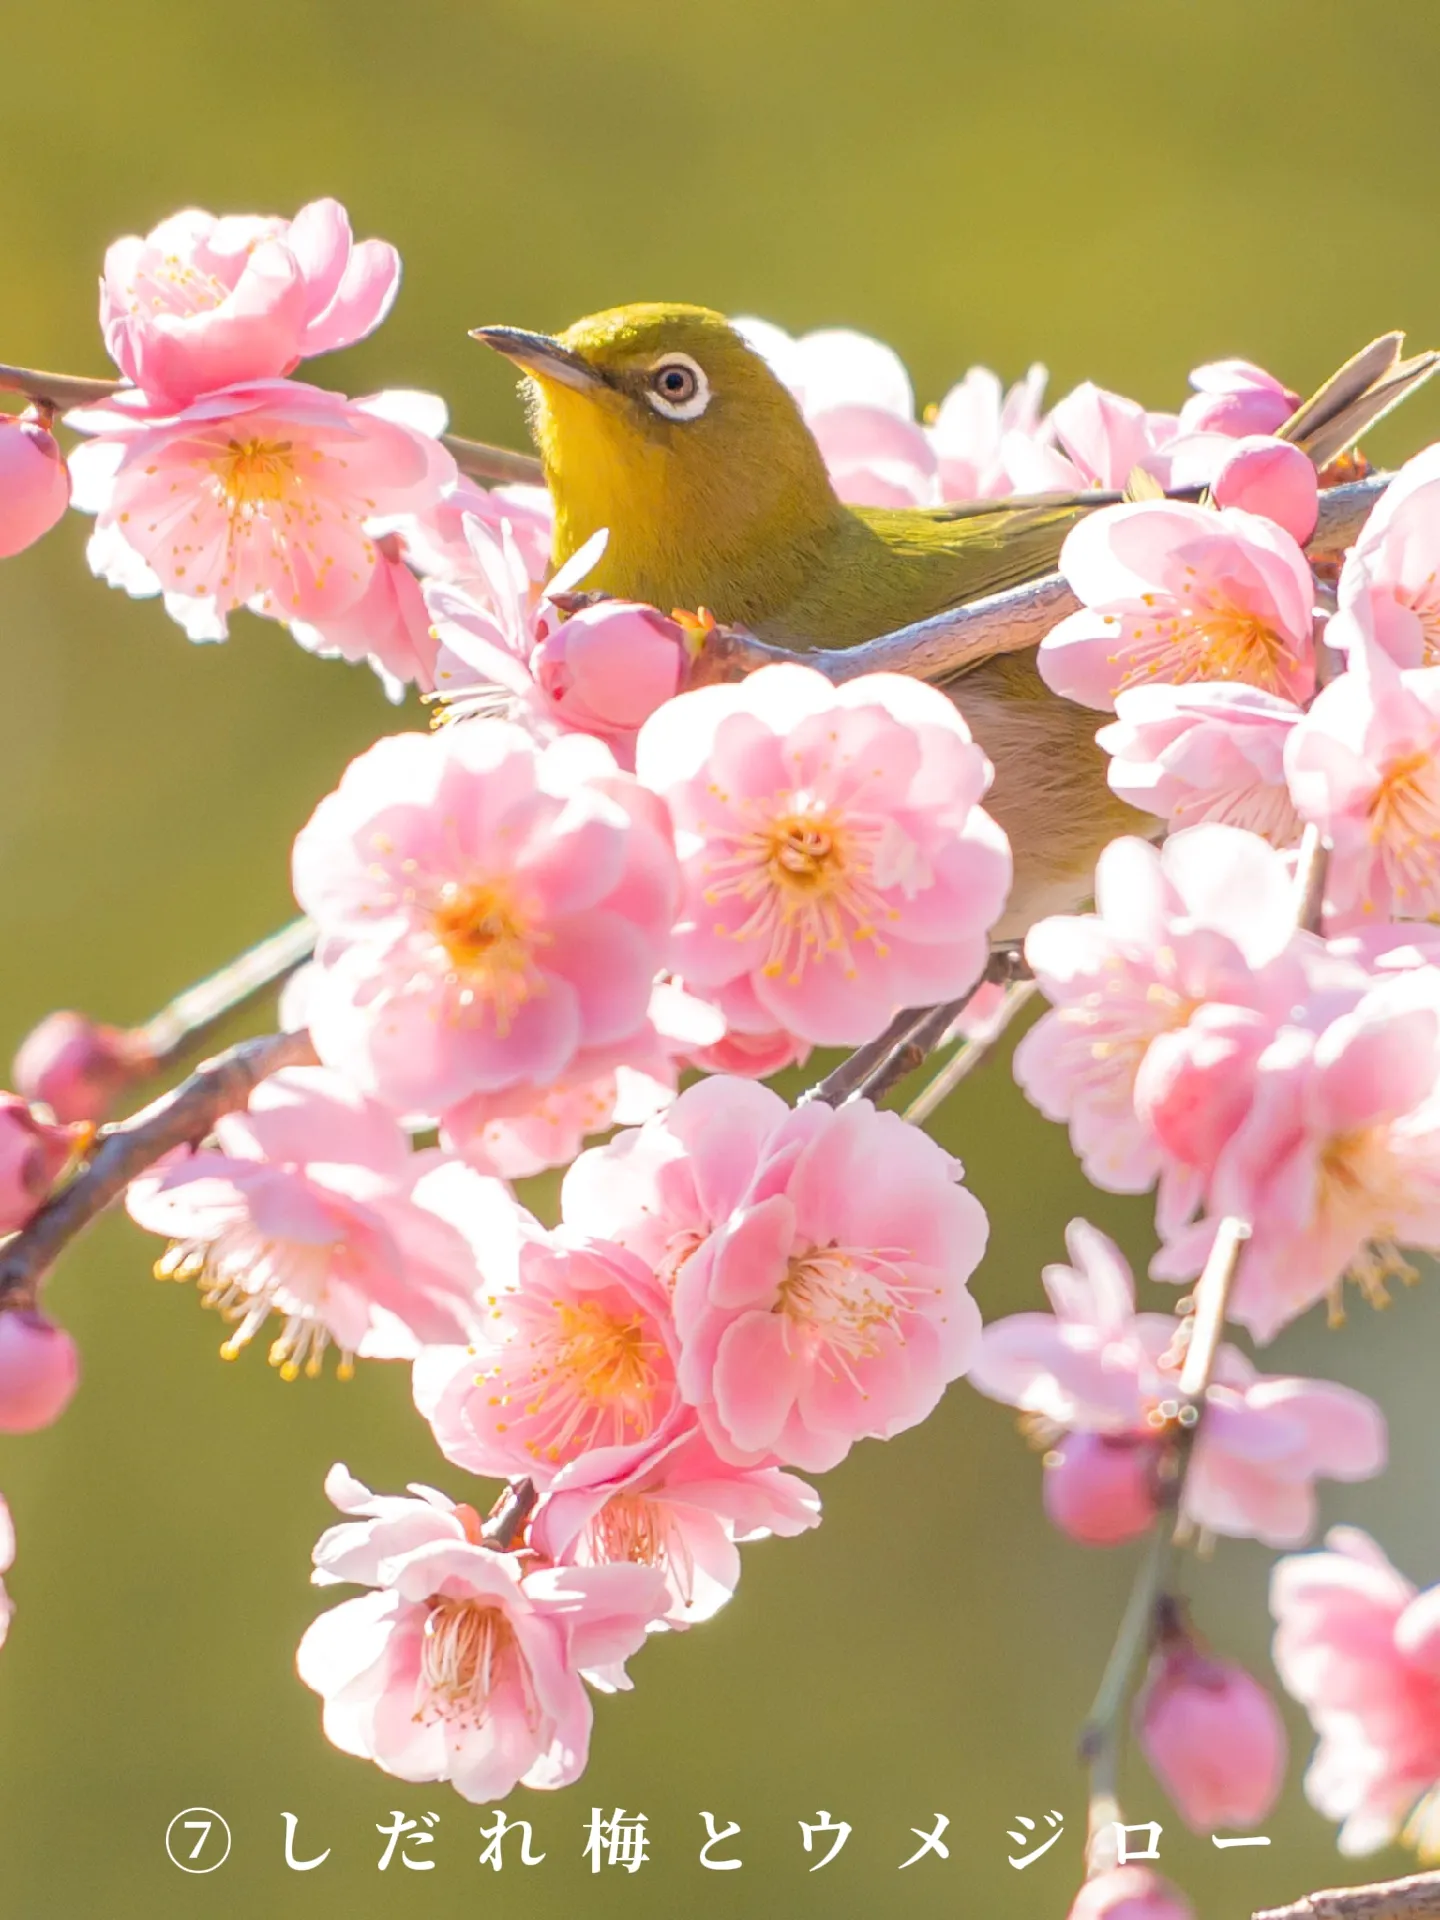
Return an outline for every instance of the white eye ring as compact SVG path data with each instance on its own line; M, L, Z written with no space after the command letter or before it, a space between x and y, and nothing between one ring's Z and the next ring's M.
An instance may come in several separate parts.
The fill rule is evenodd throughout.
M677 352L668 354L653 364L646 376L645 396L652 408L664 418L679 422L692 421L704 413L710 401L711 391L705 371L690 356Z

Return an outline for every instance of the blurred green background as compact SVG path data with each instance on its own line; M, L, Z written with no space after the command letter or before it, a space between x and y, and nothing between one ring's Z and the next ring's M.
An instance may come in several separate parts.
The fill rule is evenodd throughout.
M928 399L977 359L1013 375L1041 357L1058 393L1086 375L1167 407L1198 360L1243 353L1308 387L1381 327L1440 336L1433 184L1440 175L1440 51L1433 0L1361 8L1334 0L1038 0L1011 6L944 0L494 5L488 0L252 0L243 8L190 0L16 0L6 9L0 141L0 359L102 373L94 286L105 243L186 204L286 213L327 192L404 254L405 291L378 338L312 371L351 392L407 383L445 392L458 430L519 444L522 420L505 370L464 338L482 320L548 327L617 301L674 297L767 315L793 329L848 322L896 344ZM0 1910L7 1916L216 1917L724 1914L1062 1916L1079 1872L1084 1788L1069 1753L1129 1581L1129 1557L1071 1550L1041 1520L1037 1468L1002 1411L959 1386L924 1429L857 1453L825 1482L826 1522L811 1538L750 1549L738 1599L713 1626L652 1644L634 1664L635 1694L600 1704L591 1771L560 1796L516 1795L549 1860L495 1877L477 1866L479 1814L443 1787L406 1788L329 1749L290 1658L318 1602L305 1580L332 1459L388 1490L417 1475L463 1494L410 1409L403 1369L285 1389L257 1356L220 1366L217 1326L187 1292L147 1280L153 1246L117 1220L69 1258L50 1297L85 1349L85 1390L53 1432L2 1445L0 1481L19 1523L16 1626L0 1664ZM128 1021L286 917L289 838L350 755L397 721L368 673L308 659L277 629L242 615L228 647L193 649L154 604L133 604L88 578L79 518L0 572L0 1054L56 1004ZM1415 1577L1440 1577L1432 1382L1440 1303L1433 1284L1332 1337L1312 1317L1274 1349L1274 1366L1339 1375L1385 1399L1396 1463L1382 1483L1331 1495L1327 1513L1367 1524ZM1026 1109L998 1062L949 1109L943 1129L992 1215L994 1249L977 1285L987 1316L1031 1304L1069 1216L1086 1209L1146 1258L1150 1209L1087 1196L1060 1134ZM1340 1878L1330 1833L1298 1792L1308 1734L1298 1722L1292 1784L1267 1852L1220 1853L1186 1835L1135 1762L1129 1817L1164 1821L1163 1862L1212 1920ZM1228 1544L1195 1575L1198 1620L1218 1645L1266 1669L1265 1552ZM655 1860L637 1876L588 1872L581 1831L592 1803L648 1814ZM170 1816L200 1803L228 1817L235 1850L213 1877L184 1878L161 1851ZM438 1811L435 1873L377 1872L379 1819ZM1023 1875L1007 1867L1006 1827L1054 1807L1066 1813L1065 1839ZM743 1825L744 1871L719 1877L696 1866L703 1807ZM856 1829L840 1859L812 1879L796 1826L826 1807ZM1394 458L1437 432L1440 395L1422 397L1373 449ZM951 1859L895 1873L937 1811L950 1816ZM334 1851L313 1875L283 1868L281 1810L300 1815L300 1852Z

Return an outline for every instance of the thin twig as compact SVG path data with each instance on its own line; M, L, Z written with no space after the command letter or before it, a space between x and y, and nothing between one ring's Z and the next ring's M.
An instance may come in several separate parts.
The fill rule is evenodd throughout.
M801 1095L798 1104L819 1102L837 1107L856 1097L876 1100L914 1069L940 1044L967 1002L963 999L927 1009L913 1009L900 1012L876 1040L856 1050L824 1079Z
M183 991L133 1033L138 1045L152 1063L152 1071L163 1071L181 1055L200 1045L224 1019L293 973L313 955L317 933L312 922L302 917L254 946L201 981Z
M266 1036L239 1043L200 1068L191 1077L131 1118L102 1129L87 1164L44 1204L23 1229L0 1247L0 1311L33 1305L41 1282L69 1243L123 1195L128 1183L174 1149L202 1141L222 1115L243 1107L258 1084L282 1068L313 1064L317 1058L306 1032Z
M448 433L439 436L461 470L473 478L493 483L544 485L544 474L541 462L533 455L516 452Z
M903 1118L912 1124L922 1125L964 1080L978 1068L1039 989L1034 979L1015 981L1006 988L1005 996L989 1028L983 1035L963 1040L955 1053L904 1111Z
M1092 1878L1117 1864L1114 1825L1118 1817L1119 1748L1124 1710L1153 1647L1162 1614L1169 1600L1176 1549L1176 1527L1196 1441L1203 1421L1205 1399L1243 1246L1251 1231L1245 1221L1223 1219L1195 1292L1195 1312L1175 1403L1167 1407L1169 1443L1158 1480L1159 1513L1142 1559L1113 1647L1079 1741L1079 1753L1091 1776L1087 1871Z
M515 1544L536 1504L538 1496L534 1482L528 1477L521 1477L508 1484L492 1508L481 1530L481 1542L499 1551L507 1551Z
M1252 1920L1440 1920L1440 1873L1428 1872L1394 1881L1318 1891L1293 1904L1255 1913Z
M1320 930L1329 862L1329 851L1317 827L1311 824L1306 826L1298 854L1295 879L1296 895L1296 924L1303 930L1316 932Z

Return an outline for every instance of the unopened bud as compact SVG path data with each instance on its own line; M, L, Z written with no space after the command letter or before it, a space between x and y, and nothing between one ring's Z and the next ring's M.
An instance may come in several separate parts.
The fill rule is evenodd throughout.
M95 1022L75 1011L58 1011L45 1017L22 1042L13 1066L16 1085L26 1098L46 1105L61 1122L87 1122L95 1125L105 1119L128 1088L147 1075L153 1062L133 1033Z
M15 1434L31 1432L52 1424L66 1408L78 1383L79 1357L71 1336L34 1309L20 1309L0 1313L0 1432Z

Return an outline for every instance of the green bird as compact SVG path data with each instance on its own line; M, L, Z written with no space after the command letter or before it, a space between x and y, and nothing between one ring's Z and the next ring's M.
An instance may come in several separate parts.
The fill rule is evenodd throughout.
M585 586L665 608L700 608L789 648L851 646L1052 571L1066 532L1104 496L977 507L889 509L850 506L839 499L795 399L766 362L717 311L679 304L645 302L582 318L557 338L500 325L475 329L475 336L520 367L526 377L529 419L556 511L554 563L559 566L602 528L609 542ZM1109 790L1093 712L1052 695L1039 677L1033 650L985 658L945 684L996 771L986 805L1007 832L1015 859L1015 885L996 938L1012 938L1044 914L1071 908L1089 895L1097 855L1120 832L1156 833L1158 822L1123 805ZM1399 363L1399 336L1386 336L1353 361L1307 406L1324 425L1326 459L1344 443L1353 419L1337 428L1328 396L1364 410L1372 372L1382 399L1429 373L1435 358Z

